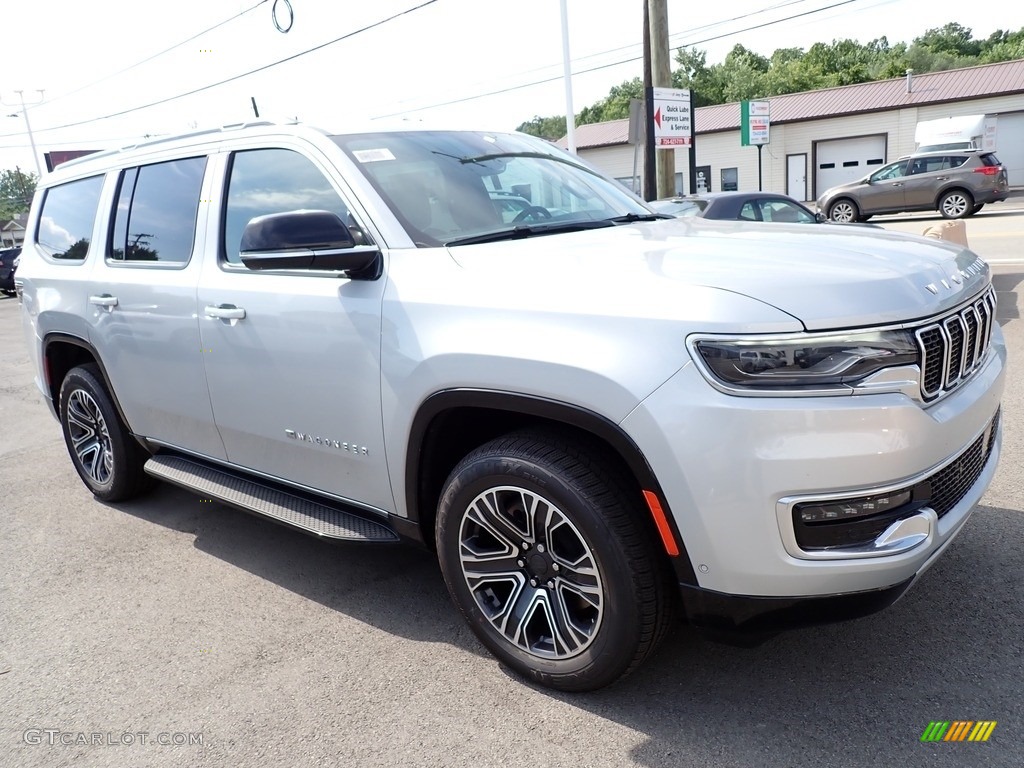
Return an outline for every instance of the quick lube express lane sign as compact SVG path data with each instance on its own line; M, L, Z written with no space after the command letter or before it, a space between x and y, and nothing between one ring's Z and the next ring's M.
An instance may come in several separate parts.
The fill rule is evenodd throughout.
M691 95L689 90L654 87L653 92L653 118L655 147L664 147L689 146L692 141L692 126Z

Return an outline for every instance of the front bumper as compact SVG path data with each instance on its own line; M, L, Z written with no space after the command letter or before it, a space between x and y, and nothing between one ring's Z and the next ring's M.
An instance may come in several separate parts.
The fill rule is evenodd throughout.
M896 551L850 554L802 552L795 542L791 500L833 496L868 496L877 489L910 486L944 469L987 433L999 406L1005 374L1005 347L996 328L986 363L953 393L927 406L902 393L794 398L737 397L717 391L689 364L623 420L623 427L643 449L665 495L674 522L691 562L699 590L727 597L797 599L868 593L910 583L924 571L959 531L991 482L999 459L1001 430L995 428L986 438L986 459L960 497L940 517L933 514L915 542Z

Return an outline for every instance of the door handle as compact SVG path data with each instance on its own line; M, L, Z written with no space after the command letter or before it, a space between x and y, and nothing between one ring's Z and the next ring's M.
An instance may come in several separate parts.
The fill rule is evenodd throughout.
M88 299L89 303L96 306L105 308L110 311L119 304L117 297L107 294L103 294L101 295L90 295Z
M207 305L204 311L206 316L212 318L235 320L244 319L246 315L244 308L240 308L229 304L216 305L218 306Z
M894 182L891 186L895 187L899 187L903 186L903 183L901 182Z

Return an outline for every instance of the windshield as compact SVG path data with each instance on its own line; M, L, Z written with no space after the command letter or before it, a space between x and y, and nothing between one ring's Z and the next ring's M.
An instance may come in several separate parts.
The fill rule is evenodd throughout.
M334 136L333 140L349 155L395 214L418 247L429 247L566 231L651 217L651 211L619 183L607 178L576 157L540 139L518 134L414 131Z

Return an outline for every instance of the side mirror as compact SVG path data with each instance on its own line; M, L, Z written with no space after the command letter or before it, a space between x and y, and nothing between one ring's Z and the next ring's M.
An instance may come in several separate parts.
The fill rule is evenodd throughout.
M260 216L250 220L243 231L240 247L240 259L249 270L332 270L348 272L359 277L375 277L378 271L380 252L375 246L357 246L348 228L336 214L321 210L298 210Z
M823 212L819 211L815 213L815 220L819 223L824 223L828 221L828 218Z

